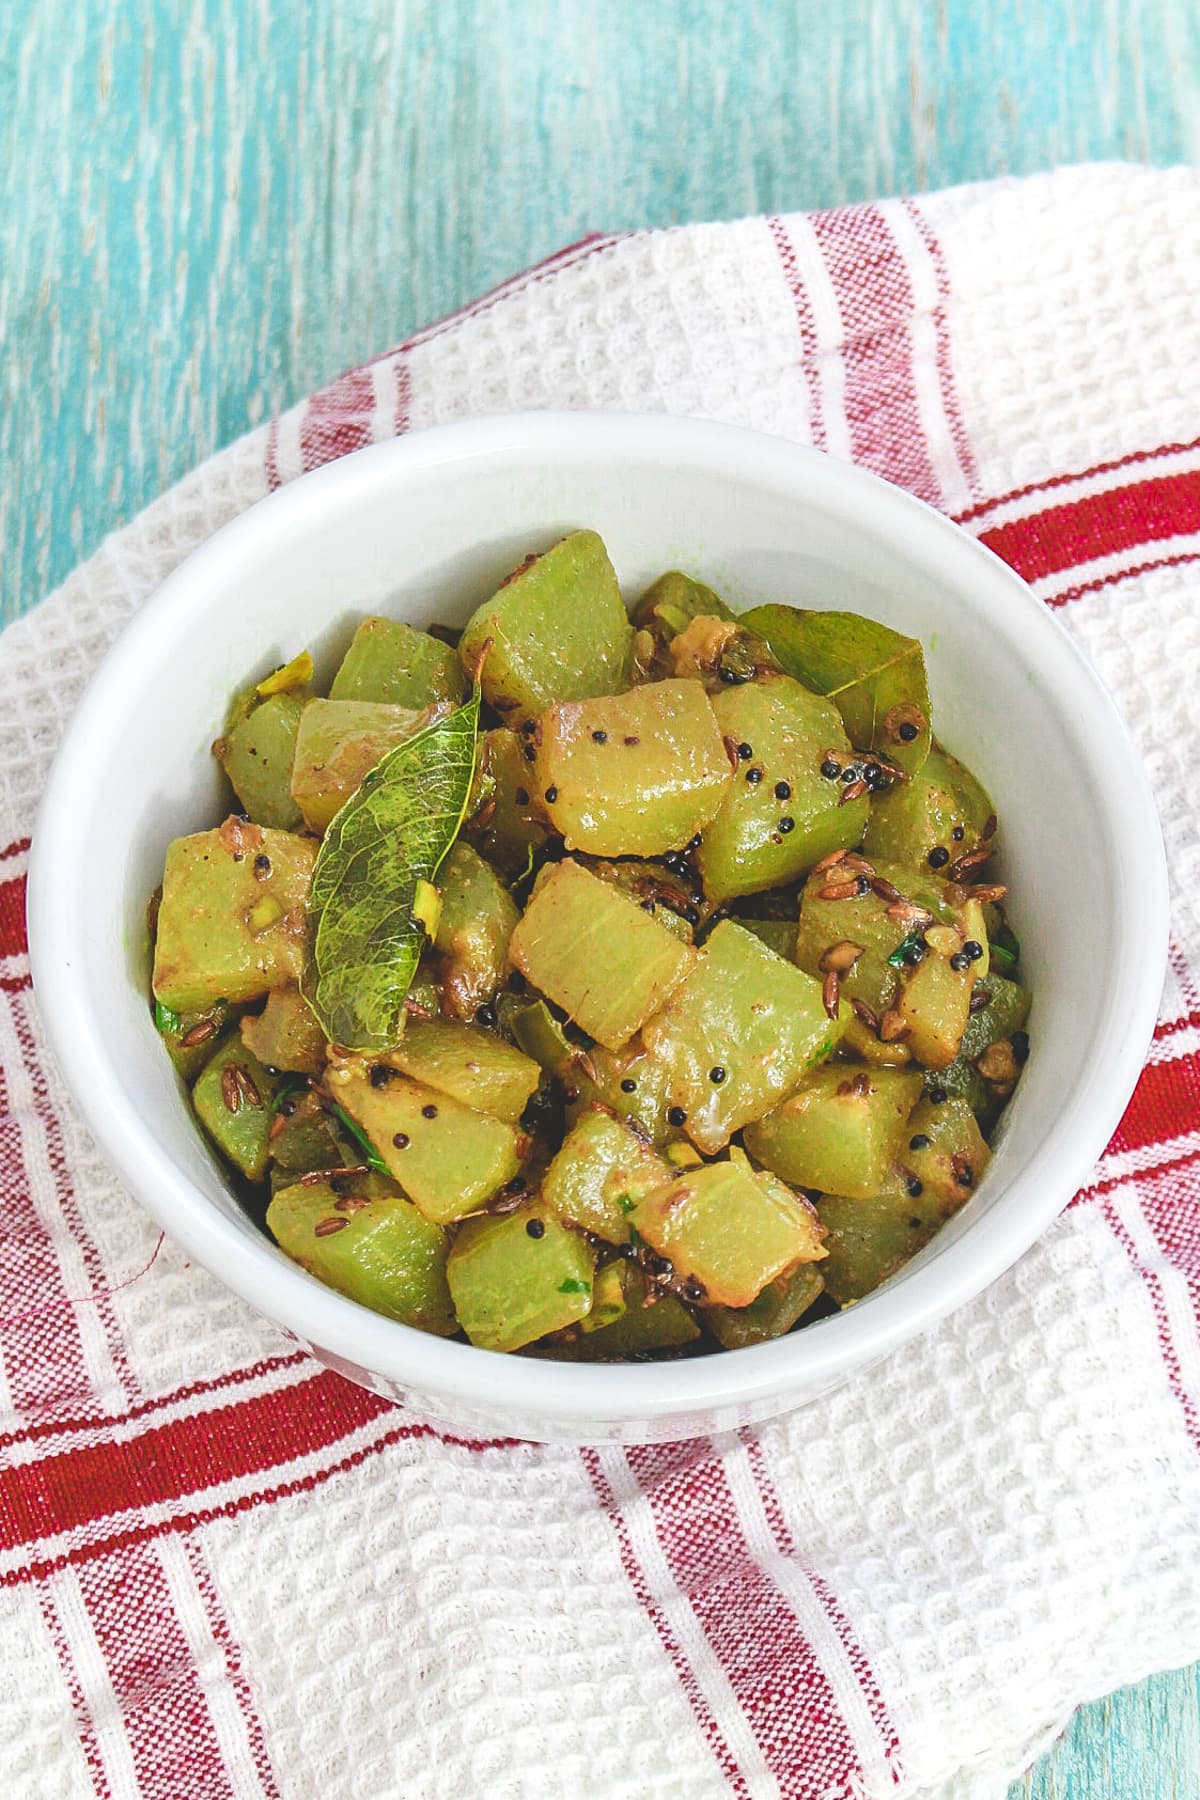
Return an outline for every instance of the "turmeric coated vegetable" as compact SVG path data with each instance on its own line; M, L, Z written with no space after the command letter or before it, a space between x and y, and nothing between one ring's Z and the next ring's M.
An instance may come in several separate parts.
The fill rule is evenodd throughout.
M1030 1003L995 861L1001 831L985 786L936 739L922 646L876 619L772 604L743 613L691 573L671 569L643 591L630 620L603 540L581 529L534 547L454 633L371 615L346 634L331 688L315 693L308 650L236 695L213 749L243 810L169 845L155 926L152 1019L202 1130L283 1254L348 1299L410 1327L500 1352L597 1363L745 1351L856 1303L900 1271L987 1180L989 1138L1028 1060Z

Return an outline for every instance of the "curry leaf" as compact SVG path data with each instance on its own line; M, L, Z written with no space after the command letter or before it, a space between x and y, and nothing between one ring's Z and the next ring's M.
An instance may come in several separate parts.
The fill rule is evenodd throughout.
M474 773L479 713L478 691L466 705L430 725L386 754L333 818L317 856L308 903L313 938L301 990L329 1039L348 1049L377 1053L396 1046L402 1034L405 1001L426 938L412 911L419 883L433 881L462 824Z
M785 672L836 703L853 746L882 752L910 773L920 770L929 752L931 740L929 696L921 643L870 619L845 612L803 610L784 605L762 605L742 615L739 623L764 640Z

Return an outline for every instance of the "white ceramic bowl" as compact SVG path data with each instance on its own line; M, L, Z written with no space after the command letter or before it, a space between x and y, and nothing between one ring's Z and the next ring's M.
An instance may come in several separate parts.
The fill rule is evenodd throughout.
M1153 801L1135 753L1106 694L1056 622L1007 567L941 516L882 481L807 449L728 427L672 418L540 413L452 425L365 450L294 482L225 528L168 579L109 654L72 721L49 784L35 835L28 900L36 991L58 1060L103 1152L133 1193L189 1255L342 1372L437 1422L507 1435L574 1441L678 1439L760 1419L810 1401L978 1293L1030 1245L1082 1182L1124 1110L1152 1029L1167 949L1166 876ZM311 644L327 678L359 615L378 610L414 620L461 622L523 553L583 524L603 534L627 595L672 565L697 573L737 606L770 600L862 610L924 641L939 735L978 772L995 797L1026 977L1035 992L1031 1055L978 1194L905 1271L854 1309L768 1345L680 1362L604 1368L500 1356L425 1335L375 1315L323 1287L282 1256L245 1216L193 1123L150 1019L145 909L170 839L218 820L222 791L209 750L232 690Z

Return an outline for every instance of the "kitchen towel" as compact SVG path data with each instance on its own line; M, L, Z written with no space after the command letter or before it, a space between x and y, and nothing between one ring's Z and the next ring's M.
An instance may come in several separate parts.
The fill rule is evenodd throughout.
M1200 1654L1200 819L1194 770L1200 718L1200 173L1112 165L822 212L587 239L360 368L205 464L123 530L0 641L0 1757L7 1800L92 1795L180 1800L564 1799L581 1793L654 1800L979 1800L1000 1794L1082 1700ZM1172 952L1158 1030L1134 1101L1086 1187L1023 1260L976 1301L815 1407L729 1440L583 1452L445 1435L322 1369L160 1236L101 1164L47 1056L25 958L23 870L37 802L59 734L99 656L167 572L216 528L283 481L369 442L465 415L543 406L663 410L748 424L854 460L949 512L1030 580L1109 683L1148 763L1161 809L1174 887Z

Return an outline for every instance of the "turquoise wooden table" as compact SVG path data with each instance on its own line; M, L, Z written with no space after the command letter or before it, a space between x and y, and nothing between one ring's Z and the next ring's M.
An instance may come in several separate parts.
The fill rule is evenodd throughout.
M655 0L196 0L25 0L0 6L0 312L4 402L0 415L0 616L11 618L35 602L110 530L211 451L337 372L584 232L820 205L1099 157L1195 161L1200 130L1200 8L1180 0ZM1012 1793L1048 1800L1155 1800L1200 1794L1200 1693L1195 1669L1155 1679L1081 1711L1063 1741Z

